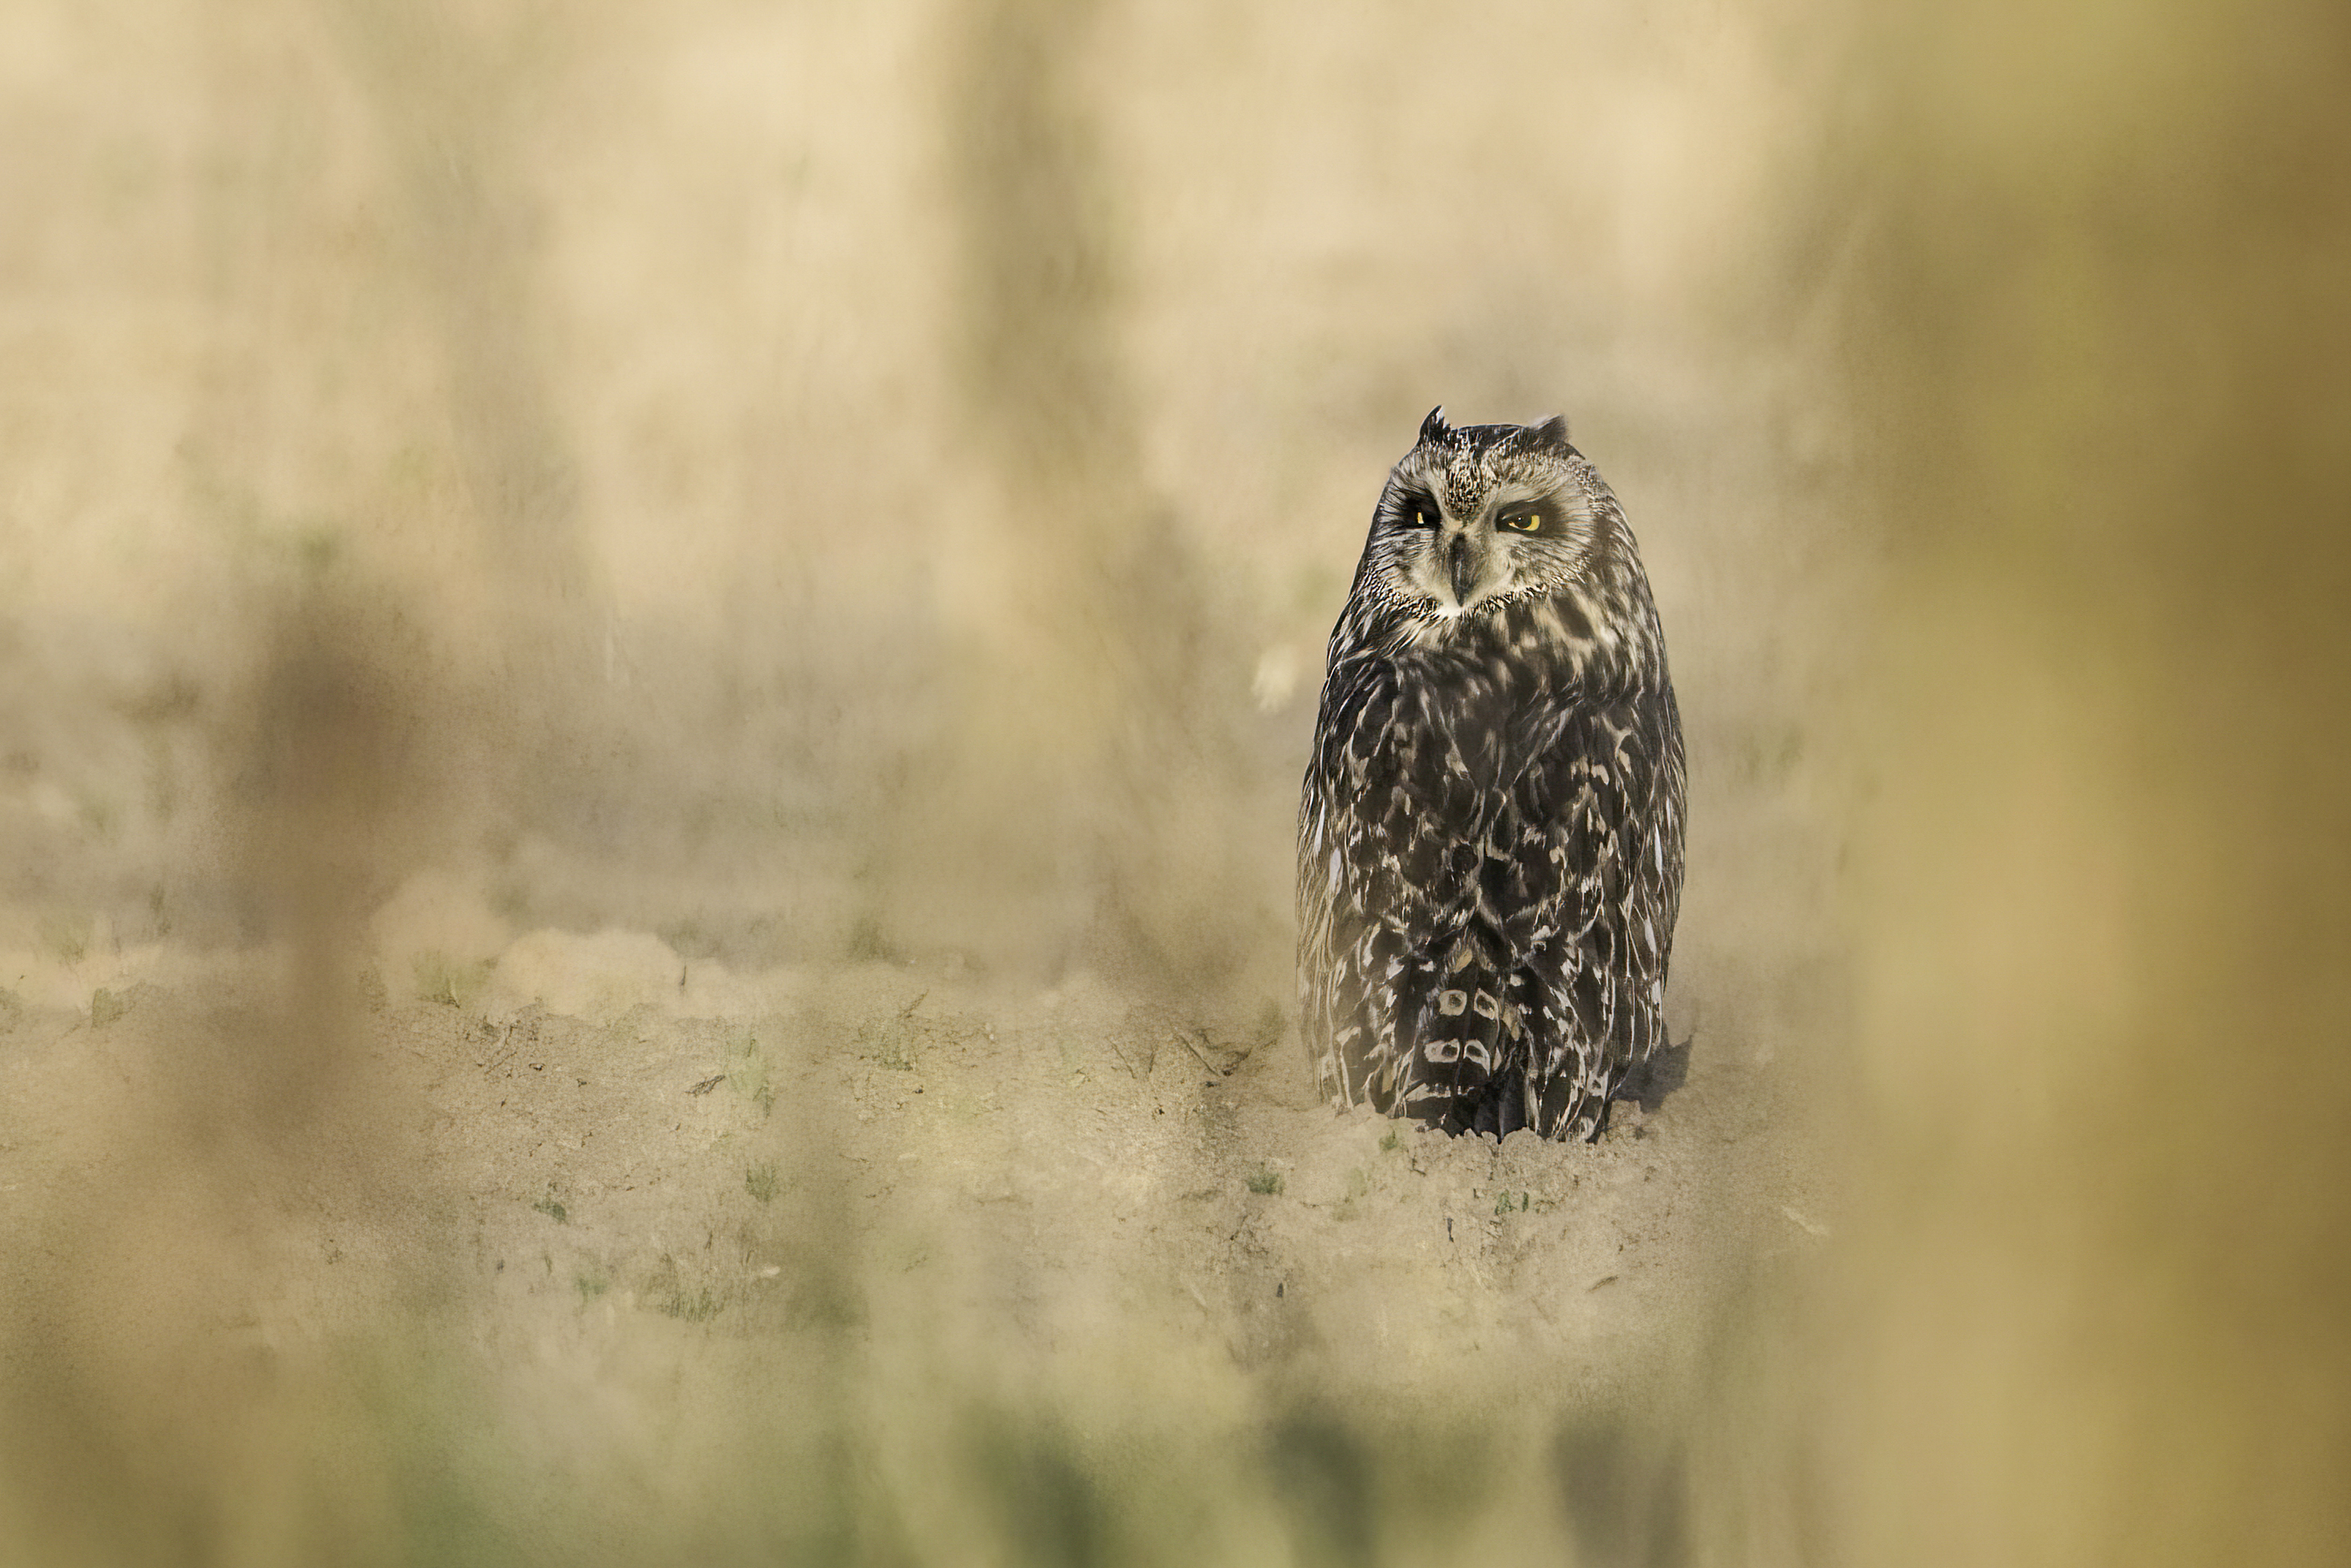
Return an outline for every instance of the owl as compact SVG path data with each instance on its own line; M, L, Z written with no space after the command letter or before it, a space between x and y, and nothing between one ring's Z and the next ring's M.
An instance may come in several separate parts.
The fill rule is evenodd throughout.
M1451 427L1437 408L1388 476L1344 610L1333 630L1298 829L1299 979L1305 1039L1325 1095L1447 1130L1597 1139L1625 1079L1664 1039L1662 1006L1683 874L1685 755L1660 623L1623 508L1592 464L1569 443L1565 422Z

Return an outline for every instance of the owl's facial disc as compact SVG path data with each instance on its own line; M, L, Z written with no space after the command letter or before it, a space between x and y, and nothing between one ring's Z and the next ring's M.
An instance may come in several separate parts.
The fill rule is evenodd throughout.
M1539 426L1423 427L1421 442L1395 466L1376 515L1373 552L1381 559L1393 592L1437 626L1459 622L1527 597L1566 591L1587 573L1598 541L1596 497L1578 470L1579 457L1564 444L1564 434L1548 423Z
M1441 504L1433 490L1407 485L1396 497L1392 512L1392 561L1400 586L1426 603L1426 611L1446 621L1477 612L1505 594L1544 591L1574 575L1588 545L1588 507L1576 505L1576 497L1525 482L1507 481L1445 491Z
M1431 500L1418 515L1431 519L1419 525L1406 545L1399 564L1407 583L1441 616L1448 618L1467 612L1508 584L1508 566L1489 522L1480 515L1466 519L1447 515Z

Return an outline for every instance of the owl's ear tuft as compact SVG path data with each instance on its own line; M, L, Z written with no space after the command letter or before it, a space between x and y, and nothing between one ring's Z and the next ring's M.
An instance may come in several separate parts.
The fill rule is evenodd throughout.
M1529 441L1532 445L1565 448L1570 444L1568 423L1563 415L1554 415L1538 424L1529 427Z
M1419 444L1425 445L1442 444L1449 438L1452 432L1445 418L1443 406L1440 404L1430 412L1422 423L1418 437Z

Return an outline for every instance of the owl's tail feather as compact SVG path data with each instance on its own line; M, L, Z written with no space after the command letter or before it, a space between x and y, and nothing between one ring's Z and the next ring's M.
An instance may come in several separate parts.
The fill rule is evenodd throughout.
M1472 928L1413 956L1399 978L1397 1017L1406 1024L1409 1047L1396 1110L1453 1134L1475 1130L1503 1134L1525 1124L1523 1032L1520 1009L1505 984L1498 942Z
M1555 1039L1545 1028L1530 1040L1531 1088L1528 1093L1531 1124L1547 1139L1597 1142L1608 1126L1611 1109L1629 1066L1623 1056L1577 1043L1575 1038ZM1564 1002L1556 1002L1549 1017L1562 1019L1573 1017Z

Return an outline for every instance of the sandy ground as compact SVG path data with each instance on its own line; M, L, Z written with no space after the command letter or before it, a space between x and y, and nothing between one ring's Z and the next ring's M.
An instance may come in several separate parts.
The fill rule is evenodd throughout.
M1687 1531L1674 1400L1760 1281L1796 1278L1832 1244L1833 1200L1796 1145L1776 1075L1700 1034L1678 1086L1625 1113L1596 1147L1456 1139L1319 1104L1286 1017L1238 1039L1081 977L1046 991L983 983L955 960L730 974L639 934L537 932L475 962L379 946L341 1029L304 1041L279 953L198 960L163 947L47 967L52 987L99 977L89 1009L13 1004L0 1042L0 1224L37 1242L16 1270L16 1364L53 1381L138 1475L179 1476L213 1531L344 1539L350 1521L283 1516L268 1492L362 1509L349 1485L295 1479L266 1435L291 1423L328 1443L411 1443L426 1480L376 1504L412 1550L438 1529L501 1560L626 1560L633 1551L753 1557L789 1538L813 1553L944 1562L1353 1560L1374 1541L1463 1562L1489 1544L1579 1542L1600 1561Z

